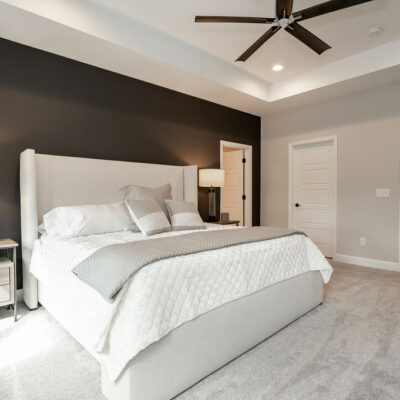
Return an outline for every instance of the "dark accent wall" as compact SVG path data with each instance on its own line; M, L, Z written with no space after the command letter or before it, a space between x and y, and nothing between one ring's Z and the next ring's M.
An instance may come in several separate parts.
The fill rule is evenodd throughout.
M220 157L220 139L253 145L253 223L258 226L260 218L260 118L255 116L98 68L5 40L0 40L0 237L9 237L20 242L19 161L19 153L28 148L33 148L39 153L58 155L178 165L196 164L200 168L219 167ZM203 217L207 215L207 189L199 188L199 210ZM19 287L21 287L21 269L19 268Z

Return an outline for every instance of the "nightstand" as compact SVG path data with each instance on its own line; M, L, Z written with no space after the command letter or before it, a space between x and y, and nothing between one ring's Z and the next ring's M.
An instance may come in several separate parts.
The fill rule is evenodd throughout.
M14 321L17 321L17 301L16 288L17 284L16 273L16 249L19 244L10 239L0 239L0 253L5 252L6 256L0 256L0 307L12 305L14 310Z
M238 220L233 220L223 221L219 220L221 221L209 222L211 221L205 221L208 223L223 225L234 225L239 226L240 221Z

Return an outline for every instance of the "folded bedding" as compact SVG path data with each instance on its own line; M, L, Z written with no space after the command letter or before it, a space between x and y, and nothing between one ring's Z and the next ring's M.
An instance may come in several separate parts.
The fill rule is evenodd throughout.
M332 268L318 249L308 237L292 231L253 229L207 225L207 229L198 231L174 231L146 237L139 233L124 232L58 240L47 238L36 241L30 270L49 287L59 282L60 294L70 297L69 287L73 288L73 294L82 311L92 316L93 326L90 348L96 352L110 379L115 381L131 359L144 349L162 338L181 325L224 304L252 294L274 284L310 271L319 270L325 283L329 281ZM72 271L91 275L90 268L96 268L99 264L102 271L115 270L118 280L111 276L110 286L100 280L106 291L115 301L111 304L95 288L84 283ZM144 255L132 264L132 257L136 259L138 248ZM119 264L124 265L121 269L122 274L118 275ZM116 290L118 294L114 298L112 293Z
M235 230L214 230L183 234L178 241L176 237L163 237L155 239L150 242L145 240L128 243L110 245L100 249L73 268L73 273L80 279L98 291L107 301L112 302L125 283L142 268L151 263L168 258L224 248L236 245L274 239L294 235L305 235L301 232L275 227L253 227Z

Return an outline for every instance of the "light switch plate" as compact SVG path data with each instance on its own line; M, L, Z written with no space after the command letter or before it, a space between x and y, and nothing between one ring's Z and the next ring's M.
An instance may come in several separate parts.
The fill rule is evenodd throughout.
M360 246L361 246L365 247L366 245L366 238L364 237L360 237Z
M390 189L386 188L378 188L380 189L376 189L376 197L382 198L386 198L390 197Z

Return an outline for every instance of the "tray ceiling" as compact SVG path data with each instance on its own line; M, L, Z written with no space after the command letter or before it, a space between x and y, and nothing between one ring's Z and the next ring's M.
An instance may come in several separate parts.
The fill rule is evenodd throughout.
M239 24L194 24L194 15L274 16L275 0L145 0L60 0L27 2L23 0L0 0L0 33L2 37L189 94L259 115L306 103L334 96L349 90L354 90L400 79L400 25L397 20L400 10L400 0L378 0L302 22L304 26L333 47L320 57L290 35L280 31L245 63L233 62L243 51L269 28L263 25ZM324 0L294 0L294 11L318 4ZM368 36L368 30L374 26L383 27L382 33L375 37ZM278 73L271 70L274 64L282 64L285 68Z

